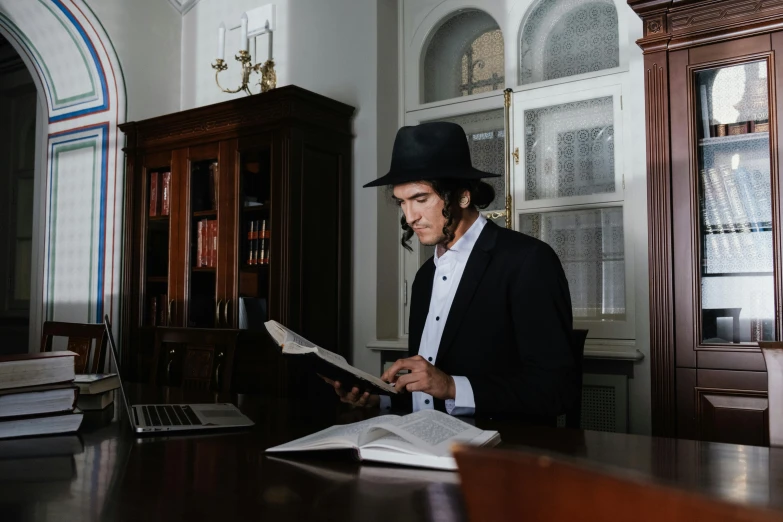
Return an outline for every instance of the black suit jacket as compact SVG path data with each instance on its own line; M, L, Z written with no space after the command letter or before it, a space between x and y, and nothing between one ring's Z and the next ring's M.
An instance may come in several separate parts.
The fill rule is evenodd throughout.
M447 374L468 377L473 391L476 417L516 419L532 423L553 424L555 417L571 407L577 394L576 367L571 348L572 312L568 284L559 259L550 246L537 239L487 222L469 257L446 321L435 365ZM417 355L429 307L435 270L434 260L429 259L419 270L413 283L409 327L409 356ZM444 401L436 401L436 408L444 410ZM407 407L396 399L395 407ZM410 409L410 395L406 401Z

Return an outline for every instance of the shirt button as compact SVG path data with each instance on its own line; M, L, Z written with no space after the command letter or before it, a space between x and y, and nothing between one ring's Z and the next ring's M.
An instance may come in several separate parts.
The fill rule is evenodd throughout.
M430 402L430 400L429 399L425 399L425 404L427 404L427 406Z
M436 321L439 321L439 316L436 316Z
M447 276L443 276L442 280L443 279L445 282L447 280Z
M429 361L431 362L432 361L432 357L429 357L428 360Z

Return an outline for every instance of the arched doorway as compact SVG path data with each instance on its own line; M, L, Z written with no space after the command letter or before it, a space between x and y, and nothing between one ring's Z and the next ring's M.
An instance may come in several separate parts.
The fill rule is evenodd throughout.
M126 107L124 81L117 56L109 39L96 17L83 0L0 0L0 35L7 39L22 58L36 85L38 115L34 167L32 223L29 350L36 351L39 345L41 324L47 320L78 322L100 322L104 313L109 314L115 325L119 316L121 267L124 164L117 125L125 121Z

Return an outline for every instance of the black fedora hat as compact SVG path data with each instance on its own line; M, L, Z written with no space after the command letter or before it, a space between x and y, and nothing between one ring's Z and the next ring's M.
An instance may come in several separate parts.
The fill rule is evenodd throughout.
M431 122L413 126L406 126L399 129L394 142L390 171L385 175L363 186L370 187L401 184L410 182L443 179L476 179L492 177L499 177L499 175L482 171L472 166L470 152L465 132L460 125L448 122Z

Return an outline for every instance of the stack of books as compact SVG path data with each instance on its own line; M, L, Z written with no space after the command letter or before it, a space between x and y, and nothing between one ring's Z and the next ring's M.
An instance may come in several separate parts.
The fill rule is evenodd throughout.
M74 383L79 388L79 394L77 402L77 408L83 411L102 410L113 404L114 399L114 390L120 387L118 375L114 373L108 374L84 374L76 375Z
M0 356L0 439L26 436L76 432L81 425L83 414L75 409L79 389L73 383L75 375L74 366L76 353L68 351Z

